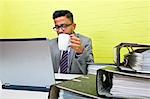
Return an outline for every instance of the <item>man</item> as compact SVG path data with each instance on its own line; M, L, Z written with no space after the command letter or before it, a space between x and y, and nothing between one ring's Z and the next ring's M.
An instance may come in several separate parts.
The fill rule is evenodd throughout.
M73 14L70 11L66 10L58 10L53 13L53 18L55 26L53 29L57 32L58 36L60 34L66 34L70 35L70 41L71 43L67 52L68 60L67 64L67 68L66 72L61 72L61 68L60 63L61 65L60 61L63 56L63 51L60 51L58 48L58 38L57 38L50 40L50 44L52 59L54 68L54 72L67 73L85 74L87 74L87 65L91 63L94 63L93 55L92 50L92 44L91 39L79 34L75 33L74 31L76 27L76 23L75 25L73 18Z

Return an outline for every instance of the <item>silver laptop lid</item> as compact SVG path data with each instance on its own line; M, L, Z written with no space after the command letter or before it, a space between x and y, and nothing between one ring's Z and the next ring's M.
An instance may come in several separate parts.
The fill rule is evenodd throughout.
M55 81L53 68L50 51L48 40L44 38L37 38L35 39L0 39L0 79L3 85L4 84L14 85L27 86L48 87L50 87L50 85L55 84Z

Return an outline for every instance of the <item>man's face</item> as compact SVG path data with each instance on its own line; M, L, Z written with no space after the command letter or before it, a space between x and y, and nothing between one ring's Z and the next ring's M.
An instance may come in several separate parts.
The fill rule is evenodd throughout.
M54 28L58 34L58 35L61 34L69 34L73 33L74 30L76 26L76 24L72 23L70 19L69 19L65 16L61 16L63 17L59 17L54 19L55 27Z

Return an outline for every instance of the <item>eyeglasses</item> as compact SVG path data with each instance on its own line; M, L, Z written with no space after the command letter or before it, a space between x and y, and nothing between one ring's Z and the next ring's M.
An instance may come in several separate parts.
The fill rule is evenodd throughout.
M57 25L54 27L53 28L54 31L58 31L60 27L64 32L65 29L71 25L72 25L72 23L70 24L62 24L59 26Z

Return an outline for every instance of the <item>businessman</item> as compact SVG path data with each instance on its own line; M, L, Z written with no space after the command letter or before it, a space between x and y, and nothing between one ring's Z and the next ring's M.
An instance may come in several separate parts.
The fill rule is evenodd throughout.
M50 41L49 45L50 44L52 60L54 68L54 72L57 73L63 73L80 74L87 74L87 65L90 64L94 63L94 61L92 49L92 43L91 39L78 33L75 33L76 24L74 23L73 14L68 10L58 10L53 13L53 18L55 26L52 28L57 32L58 36L60 34L68 34L70 37L70 41L71 43L67 51L63 51L59 50L58 45L58 38L55 38L51 40ZM62 60L66 60L68 62L63 62L62 64ZM65 59L63 59L65 53ZM62 66L62 65L66 65L67 66Z

